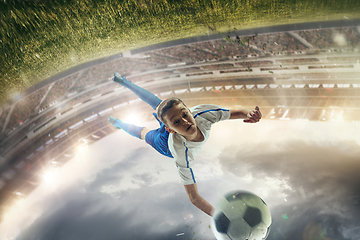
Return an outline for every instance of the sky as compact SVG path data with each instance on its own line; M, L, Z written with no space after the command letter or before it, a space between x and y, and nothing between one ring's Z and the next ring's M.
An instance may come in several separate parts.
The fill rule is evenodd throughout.
M268 240L326 240L357 240L360 235L360 173L360 123L262 120L255 124L244 123L240 120L229 120L214 124L209 139L197 156L193 168L200 195L213 205L224 194L232 190L248 190L260 196L268 205L272 216L272 227ZM211 240L216 239L209 227L211 218L191 204L181 183L173 160L160 155L144 142L120 130L90 145L61 168L53 174L53 180L42 184L25 199L14 206L0 226L0 239L34 240L123 239L174 239L178 240L189 239ZM145 123L147 127L154 128L158 124L154 121Z

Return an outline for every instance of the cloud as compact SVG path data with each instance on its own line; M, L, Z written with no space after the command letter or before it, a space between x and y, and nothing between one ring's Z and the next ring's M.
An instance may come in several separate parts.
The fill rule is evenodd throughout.
M324 213L319 212L318 206L312 206L310 202L305 201L297 205L295 209L291 204L276 207L272 209L272 215L279 215L282 217L273 217L272 230L267 240L280 240L295 239L308 240L317 239L322 240L329 239L344 240L357 239L358 233L347 237L344 233L344 229L354 229L358 223L354 222L349 225L348 219L338 214Z
M320 127L316 124L309 123L308 128L318 128L312 133L306 130L303 134L298 130L289 132L290 125L278 129L278 132L269 134L268 138L259 139L255 142L243 142L240 148L233 143L223 148L219 160L224 172L232 173L239 178L250 175L254 181L265 181L272 178L274 183L278 180L283 182L282 188L269 187L275 189L273 196L267 198L272 208L275 228L272 232L283 235L283 239L314 239L312 238L303 238L311 226L322 230L323 238L328 237L332 239L357 239L360 233L357 226L360 221L360 208L359 204L360 194L358 187L360 183L360 176L358 172L360 168L360 148L358 140L355 136L352 138L344 135L338 136L337 129L332 129L332 135L328 128ZM286 224L282 218L283 213L289 215ZM277 235L268 239L279 239ZM317 137L325 134L327 138ZM285 196L282 200L278 195ZM350 132L351 126L346 130Z
M84 159L74 159L62 171L62 176L68 176L67 173L71 172L70 182L66 181L54 190L40 196L38 188L36 200L29 204L29 209L37 209L37 215L31 222L23 220L24 225L18 223L21 234L19 239L23 240L42 239L138 239L192 239L199 235L203 239L212 239L212 233L208 226L210 218L191 204L181 183L173 161L161 156L145 144L131 138L126 140L125 144L134 143L130 148L112 148L110 154L102 148L120 136L111 136L104 140L102 144L92 145ZM76 169L84 170L85 167L88 171L80 171L81 174L76 174Z
M35 221L29 228L22 232L21 239L28 240L41 239L68 239L66 240L78 239L181 239L175 236L179 233L184 233L183 237L194 236L193 231L195 231L197 235L201 234L194 226L199 225L200 221L206 222L209 218L196 209L189 201L182 186L178 184L165 184L160 186L138 189L126 190L127 196L117 198L105 193L82 191L82 186L78 186L61 193L60 194L61 198L57 200L61 203L55 206L47 205L44 210L44 214ZM199 213L199 217L194 217L194 211ZM208 233L211 237L211 230L207 229ZM206 229L205 225L202 229Z
M360 231L357 225L360 220L358 187L360 180L357 172L360 168L358 159L360 141L356 136L360 136L360 130L348 125L300 123L288 123L273 121L264 121L259 124L245 124L239 121L227 121L214 125L210 138L198 155L194 166L194 170L201 196L214 205L219 196L230 190L241 189L256 193L268 203L273 217L273 228L268 240L281 239L299 239L304 240L321 239L354 240L360 235ZM160 155L144 142L120 132L105 138L89 147L87 155L72 160L61 169L62 184L51 190L45 187L37 189L29 199L33 200L23 208L25 215L33 215L30 222L25 217L17 223L22 234L20 239L158 239L215 239L209 227L210 218L191 204L181 183L173 160Z
M125 173L130 172L136 167L149 150L143 147L130 151L124 153L120 156L116 156L119 161L113 164L109 164L108 167L96 173L95 179L89 184L89 188L93 191L99 191L102 186L116 184L114 183L119 183L124 176ZM118 152L114 152L115 155Z

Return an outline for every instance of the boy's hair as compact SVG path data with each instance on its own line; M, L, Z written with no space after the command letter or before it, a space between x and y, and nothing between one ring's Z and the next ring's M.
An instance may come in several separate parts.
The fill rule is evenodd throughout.
M157 115L160 121L166 125L167 127L168 125L165 120L164 117L167 111L173 107L174 105L183 104L187 109L187 107L182 100L176 97L172 97L168 99L167 99L160 103L159 107L158 105Z

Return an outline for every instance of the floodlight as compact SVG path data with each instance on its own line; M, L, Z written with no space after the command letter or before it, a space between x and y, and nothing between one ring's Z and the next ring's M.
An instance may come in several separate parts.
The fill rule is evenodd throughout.
M81 145L77 147L77 153L80 154L84 153L87 147L88 146L82 145Z
M48 183L52 183L54 180L54 173L51 171L47 171L43 176L43 180Z
M15 206L22 206L24 203L24 198L21 198L17 200L16 201L14 205Z
M140 115L134 114L133 113L128 115L124 118L124 122L129 123L136 125L142 125L142 119L138 116Z

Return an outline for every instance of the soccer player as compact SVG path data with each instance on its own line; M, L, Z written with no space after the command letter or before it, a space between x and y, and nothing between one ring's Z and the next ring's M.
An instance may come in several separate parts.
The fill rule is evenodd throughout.
M216 105L209 104L199 105L189 109L180 98L170 98L163 101L150 92L134 84L115 72L113 81L125 86L147 103L158 113L153 115L159 122L160 128L152 130L124 122L111 116L107 119L115 128L122 129L131 135L144 140L161 154L174 159L177 168L182 182L183 183L187 194L191 202L197 207L211 217L214 211L214 207L199 195L195 178L191 165L194 160L196 155L208 138L212 124L223 120L232 119L244 119L243 122L252 123L256 123L261 119L262 115L258 106L253 110L243 109L233 110L229 110Z

